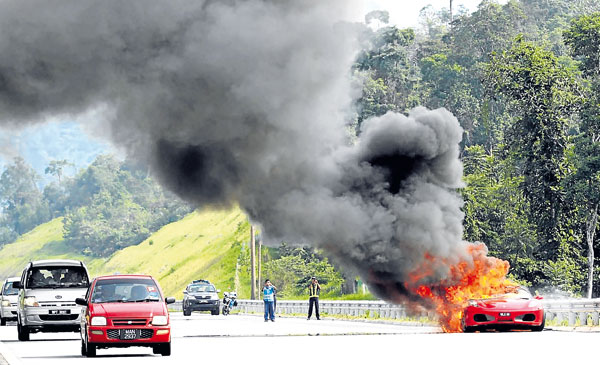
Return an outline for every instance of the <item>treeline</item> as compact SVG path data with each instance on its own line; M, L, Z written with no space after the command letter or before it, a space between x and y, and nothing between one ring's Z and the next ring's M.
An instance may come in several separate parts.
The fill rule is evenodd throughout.
M486 242L491 254L509 261L513 278L536 288L551 287L587 296L600 294L599 283L593 270L598 264L596 252L600 248L596 233L600 200L600 6L597 1L547 0L513 0L504 5L484 0L473 14L449 14L447 10L436 12L426 7L421 14L422 29L402 29L387 25L388 13L379 11L368 14L366 20L371 26L364 36L367 45L355 67L357 76L365 81L357 117L357 134L364 119L391 111L406 112L418 104L433 108L445 107L457 117L464 130L462 153L466 186L461 192L465 201L465 240Z
M101 155L88 167L73 177L64 177L62 171L68 164L67 160L51 162L44 172L56 176L56 180L40 190L38 186L39 175L21 158L16 158L11 165L7 166L0 177L0 244L12 242L20 235L45 222L57 217L64 217L64 236L67 243L76 251L87 255L105 257L122 248L139 243L162 226L178 220L191 211L190 207L168 192L164 190L148 175L147 171L128 161L119 161L112 156Z

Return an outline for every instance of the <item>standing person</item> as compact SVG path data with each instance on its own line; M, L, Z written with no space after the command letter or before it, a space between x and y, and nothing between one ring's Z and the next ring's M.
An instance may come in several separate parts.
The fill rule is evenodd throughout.
M321 288L316 277L313 276L309 285L309 307L308 316L307 320L310 320L312 315L313 309L313 305L314 305L316 317L317 320L320 320L319 308L319 304L318 300Z
M274 294L275 290L269 279L267 279L263 288L263 296L265 312L264 313L264 322L268 322L269 318L273 322L275 321L274 314Z

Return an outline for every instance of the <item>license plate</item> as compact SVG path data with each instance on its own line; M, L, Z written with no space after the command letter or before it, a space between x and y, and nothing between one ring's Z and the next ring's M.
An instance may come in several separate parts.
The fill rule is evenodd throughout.
M63 315L70 314L70 310L69 310L63 309L65 310L49 310L49 314L54 315Z
M134 340L138 338L139 338L140 331L135 329L122 329L121 328L120 339L125 340Z
M508 312L503 312L499 313L499 316L504 317L509 317L510 315L510 313Z

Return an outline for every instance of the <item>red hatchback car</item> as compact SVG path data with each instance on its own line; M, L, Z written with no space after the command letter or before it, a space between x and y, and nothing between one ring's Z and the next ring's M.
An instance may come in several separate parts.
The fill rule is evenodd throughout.
M545 315L543 305L540 296L533 297L529 290L523 287L508 288L507 292L487 299L470 300L468 306L464 309L462 321L463 332L473 332L478 330L495 329L499 330L510 329L529 329L533 331L543 331L545 324Z
M81 322L81 336L82 340L81 349L82 356L94 357L98 348L141 346L146 347L152 347L154 353L169 356L171 352L171 335L169 314L166 305L175 302L174 298L164 298L158 283L149 275L114 275L98 277L92 281L85 298L77 298L76 303L85 307Z

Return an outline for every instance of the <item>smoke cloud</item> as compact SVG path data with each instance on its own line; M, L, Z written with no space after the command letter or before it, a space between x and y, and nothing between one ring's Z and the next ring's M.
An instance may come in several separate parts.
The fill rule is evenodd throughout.
M315 244L360 273L383 298L397 300L407 276L419 268L426 254L444 257L448 264L463 258L461 199L454 190L461 186L462 169L458 156L462 131L454 117L445 110L414 109L408 116L392 113L364 121L358 143L350 143L346 127L352 107L351 66L358 52L357 26L342 22L353 3L347 0L270 1L266 0L187 1L65 1L61 2L5 0L0 5L0 122L7 127L42 121L55 114L77 114L99 107L107 110L105 127L113 142L125 148L130 156L147 163L165 186L196 206L238 204L261 226L268 242L299 242ZM441 266L424 279L434 281L445 277L448 268Z

